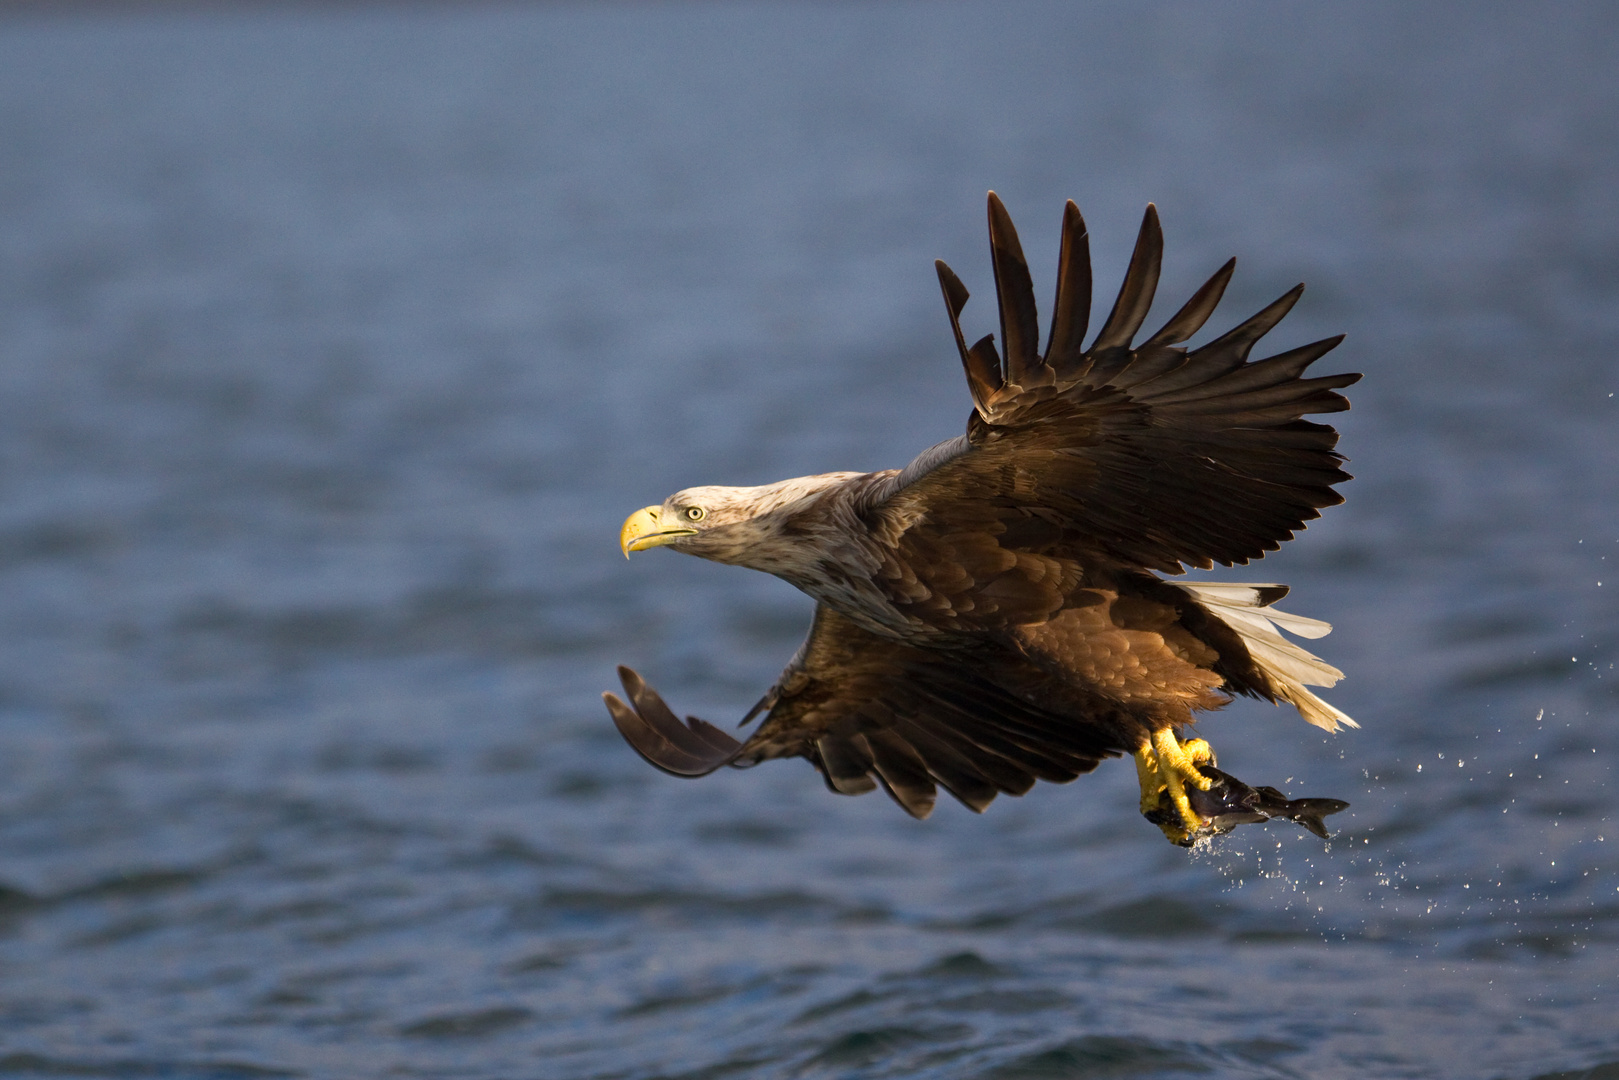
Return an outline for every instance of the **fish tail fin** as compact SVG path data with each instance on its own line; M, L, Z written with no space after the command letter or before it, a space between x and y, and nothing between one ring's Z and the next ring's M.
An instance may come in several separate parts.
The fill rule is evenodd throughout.
M1323 818L1348 808L1349 804L1341 800L1322 798L1301 798L1290 801L1287 805L1286 817L1302 826L1321 839L1331 839Z

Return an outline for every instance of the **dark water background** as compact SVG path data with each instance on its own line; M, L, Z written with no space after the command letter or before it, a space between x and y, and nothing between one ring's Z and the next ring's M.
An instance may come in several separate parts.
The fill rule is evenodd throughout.
M1608 1077L1619 1075L1619 397L1619 18L1610 5L505 6L12 14L0 26L0 1075L146 1077ZM1063 198L1075 197L1090 219L1100 283L1117 283L1144 202L1157 200L1169 239L1161 318L1230 253L1240 268L1216 330L1307 279L1276 349L1347 330L1323 369L1367 372L1340 424L1355 474L1347 501L1281 554L1223 577L1293 583L1290 608L1337 625L1317 650L1351 676L1329 696L1365 728L1328 738L1282 710L1237 706L1201 725L1238 776L1355 803L1330 846L1289 827L1246 830L1188 857L1138 818L1128 763L972 815L952 803L918 824L880 797L837 799L798 761L686 784L651 771L618 741L596 696L631 662L687 711L738 717L796 647L809 603L778 581L657 551L626 565L615 544L623 515L688 483L756 483L825 469L890 467L961 429L968 404L929 261L944 256L977 292L968 323L992 328L983 191L1005 196L1047 296Z

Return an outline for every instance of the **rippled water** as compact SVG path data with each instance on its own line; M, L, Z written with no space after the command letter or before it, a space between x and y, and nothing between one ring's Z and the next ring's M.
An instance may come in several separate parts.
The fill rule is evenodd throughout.
M0 22L0 1011L0 1075L208 1077L1532 1077L1619 1076L1619 784L1619 363L1619 30L1609 7L1024 6L518 6L9 16ZM1244 779L1354 802L1330 846L1290 827L1249 828L1189 857L1138 818L1128 764L971 814L952 803L918 824L879 797L836 799L801 761L684 783L651 771L621 745L597 699L619 661L635 664L685 711L739 717L797 645L809 603L778 581L658 552L625 564L614 543L623 514L691 482L752 483L834 468L886 468L960 429L968 407L929 260L945 257L979 294L968 321L990 328L982 192L994 186L1017 217L1044 296L1064 197L1086 209L1103 282L1120 274L1143 202L1158 201L1169 241L1164 296L1173 305L1230 253L1242 260L1224 319L1246 314L1302 278L1312 285L1277 344L1350 333L1323 368L1368 372L1340 426L1357 478L1339 507L1276 557L1226 576L1293 583L1292 609L1336 623L1319 651L1351 675L1330 697L1365 728L1330 738L1269 707L1234 707L1201 727Z

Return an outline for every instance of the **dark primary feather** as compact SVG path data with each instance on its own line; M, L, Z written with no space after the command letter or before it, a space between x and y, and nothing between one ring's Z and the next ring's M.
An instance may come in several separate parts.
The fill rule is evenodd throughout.
M1236 260L1231 258L1203 284L1183 306L1162 328L1140 347L1138 352L1181 343L1201 329L1218 305L1234 271ZM1167 349L1163 355L1170 356L1177 355Z
M998 362L991 351L988 356L980 349L969 350L962 333L958 317L968 298L968 292L957 276L941 261L936 260L936 268L946 301L955 340L975 407L984 408L994 393L1002 387L1002 380Z
M1149 202L1124 280L1114 306L1090 350L1093 355L1114 348L1127 348L1144 321L1152 304L1160 274L1163 243L1162 232L1155 206Z
M1087 228L1077 206L1071 199L1065 207L1053 314L1045 360L1061 379L1070 376L1083 357L1083 340L1087 331L1092 294L1092 279Z
M1034 299L1032 281L1015 229L1003 205L993 191L988 196L990 236L1006 363L1005 382L1028 388L1039 381L1044 363L1038 352L1038 317Z

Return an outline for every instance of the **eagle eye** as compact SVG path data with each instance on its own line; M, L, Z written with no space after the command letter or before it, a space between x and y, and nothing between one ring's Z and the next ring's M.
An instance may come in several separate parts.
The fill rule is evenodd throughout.
M684 515L689 521L696 522L702 521L706 516L706 510L698 506L690 506L685 509Z

